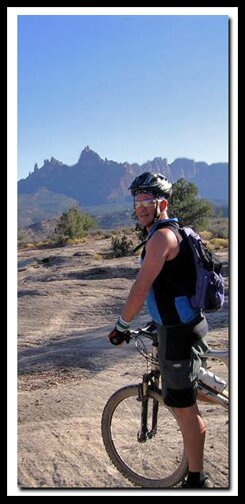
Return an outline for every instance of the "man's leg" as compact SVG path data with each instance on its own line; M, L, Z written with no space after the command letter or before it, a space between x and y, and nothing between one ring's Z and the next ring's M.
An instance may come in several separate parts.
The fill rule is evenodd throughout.
M203 458L206 427L202 419L196 403L197 391L197 377L201 363L201 359L199 355L203 353L203 343L202 338L198 338L188 327L184 328L167 328L169 329L160 328L159 333L159 365L163 381L163 395L165 404L172 409L175 413L183 435L184 445L185 451L188 461L189 470L187 479L182 486L189 488L209 488L212 486L203 470Z
M175 413L183 435L185 451L188 461L189 471L194 472L199 472L203 471L203 457L206 427L201 417L200 413L196 404L192 405L192 406L184 408L173 408Z

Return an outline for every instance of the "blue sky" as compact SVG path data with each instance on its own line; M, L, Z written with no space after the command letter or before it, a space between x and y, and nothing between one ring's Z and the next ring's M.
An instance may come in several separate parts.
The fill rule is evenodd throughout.
M102 157L121 162L144 162L158 156L165 158L170 162L179 157L185 157L209 163L228 161L228 15L176 15L172 16L134 15L73 15L19 15L18 20L18 179L27 177L36 162L40 168L45 159L55 158L69 165L76 163L83 148L87 145Z

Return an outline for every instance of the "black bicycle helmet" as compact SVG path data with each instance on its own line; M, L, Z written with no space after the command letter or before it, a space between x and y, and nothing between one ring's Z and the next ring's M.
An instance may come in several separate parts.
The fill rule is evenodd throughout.
M129 189L134 197L136 194L143 193L150 194L158 198L163 198L167 200L171 197L172 193L172 185L163 174L157 173L146 172L136 177L129 188Z

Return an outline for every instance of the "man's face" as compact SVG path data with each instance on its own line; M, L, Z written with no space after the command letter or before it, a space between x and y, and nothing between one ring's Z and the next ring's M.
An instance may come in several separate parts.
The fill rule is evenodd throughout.
M137 194L134 200L134 204L136 216L140 225L148 227L151 225L155 217L156 199L154 199L153 195L149 194ZM143 203L140 206L139 203Z

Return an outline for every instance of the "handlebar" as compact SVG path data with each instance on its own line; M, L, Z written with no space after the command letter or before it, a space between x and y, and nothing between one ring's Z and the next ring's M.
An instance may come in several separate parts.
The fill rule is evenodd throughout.
M139 328L135 330L128 330L129 339L134 339L134 341L136 348L143 357L154 366L158 367L157 353L156 355L154 350L149 352L143 341L141 337L143 336L151 340L152 344L152 348L158 347L157 334L157 326L153 321L149 321L143 328Z
M131 338L136 338L141 335L146 337L149 339L153 340L157 333L156 329L157 329L156 325L153 321L149 321L143 328L139 328L136 330L130 330L128 331L130 335Z

